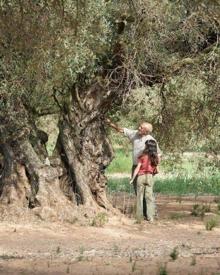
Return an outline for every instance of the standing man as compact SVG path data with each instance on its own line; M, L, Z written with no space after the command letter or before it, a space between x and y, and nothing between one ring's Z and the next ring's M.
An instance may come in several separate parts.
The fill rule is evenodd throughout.
M138 128L138 130L134 130L126 128L122 128L117 125L113 123L108 119L106 121L110 127L111 127L120 133L124 134L132 143L132 158L133 162L132 169L132 176L138 162L138 158L145 148L145 142L148 140L153 140L157 142L153 136L150 135L153 129L152 125L151 124L146 122L142 122ZM161 156L161 152L157 143L157 149L159 157ZM134 183L135 194L136 192L136 183Z
M138 130L134 130L126 128L122 128L117 125L113 123L108 119L106 119L107 124L118 132L124 134L132 143L132 158L133 162L132 169L132 177L134 172L134 171L137 166L138 162L138 158L142 153L145 148L145 142L148 140L152 140L156 141L157 145L157 150L159 158L160 158L161 154L158 144L154 137L150 135L153 129L152 124L145 122L143 122L139 125ZM137 196L137 177L133 182L135 193ZM146 209L144 209L144 214L146 217Z

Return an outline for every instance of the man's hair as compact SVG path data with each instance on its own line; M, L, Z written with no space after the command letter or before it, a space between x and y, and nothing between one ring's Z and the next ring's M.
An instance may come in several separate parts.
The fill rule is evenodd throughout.
M147 129L148 133L151 133L153 130L153 128L152 124L145 122L144 121L141 125L145 128Z

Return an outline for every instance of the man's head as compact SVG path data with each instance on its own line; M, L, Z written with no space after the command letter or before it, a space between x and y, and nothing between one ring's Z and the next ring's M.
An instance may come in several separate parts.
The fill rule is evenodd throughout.
M144 122L143 123L142 122L138 128L138 133L143 136L151 133L153 129L152 125L150 123Z

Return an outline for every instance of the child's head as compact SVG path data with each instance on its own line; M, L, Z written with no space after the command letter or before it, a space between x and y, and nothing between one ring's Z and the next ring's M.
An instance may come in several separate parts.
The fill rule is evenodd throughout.
M145 148L147 152L152 153L150 152L154 153L157 153L157 144L155 140L151 139L149 141L148 139L145 143Z
M148 155L150 159L151 163L153 166L157 166L159 161L158 158L157 148L157 144L155 140L151 139L145 142L145 148L143 153Z

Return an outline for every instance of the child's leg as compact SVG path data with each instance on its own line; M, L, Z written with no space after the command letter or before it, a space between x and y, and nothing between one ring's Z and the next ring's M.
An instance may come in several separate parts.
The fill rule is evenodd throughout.
M144 176L138 176L137 181L137 190L136 207L136 218L139 223L142 219L143 221L143 200L144 186L142 182L143 182L143 180Z
M147 217L149 221L153 221L154 220L155 210L155 198L153 192L153 188L154 182L153 178L151 174L148 174L147 177L147 185L145 187L145 195L147 206Z

